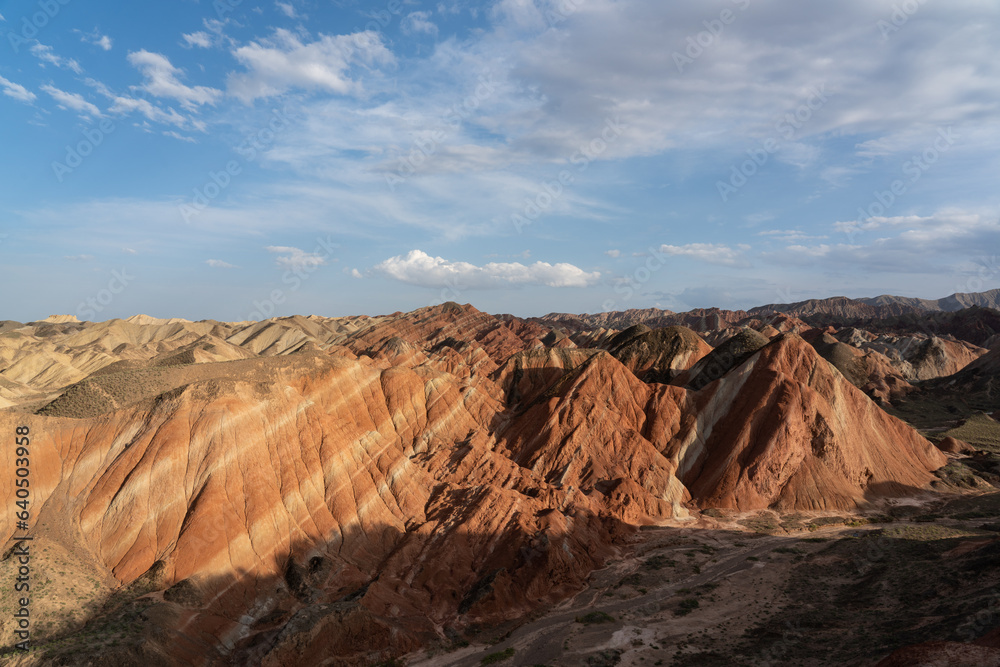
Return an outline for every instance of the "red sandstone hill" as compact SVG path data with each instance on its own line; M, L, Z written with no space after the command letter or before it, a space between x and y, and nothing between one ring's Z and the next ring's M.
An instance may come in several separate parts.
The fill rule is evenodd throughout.
M732 354L700 369L699 389L643 381L638 375L687 369L708 347L689 330L632 331L605 350L578 349L554 327L449 304L362 322L291 318L251 324L134 322L90 332L90 326L56 322L39 343L31 327L15 328L19 376L31 391L27 368L51 368L26 352L63 354L65 379L98 366L34 410L28 402L0 412L0 431L26 424L32 430L32 489L39 547L65 553L67 576L94 580L114 595L88 609L102 623L140 628L140 636L103 649L103 659L126 664L314 664L320 655L338 655L343 664L363 664L391 657L477 624L498 624L564 599L623 545L636 526L685 516L698 507L817 509L858 508L880 498L923 491L946 458L905 424L887 415L796 334L767 337L747 329L724 349ZM58 352L60 336L92 341L101 355ZM128 335L128 359L117 361L101 340ZM15 459L7 455L0 464L0 477L14 479ZM0 540L16 533L8 512L0 520ZM42 598L39 614L64 614L51 599ZM14 487L2 485L0 499L12 507ZM52 389L54 374L38 373L46 384L32 398Z
M933 479L929 472L945 464L945 457L904 423L888 415L826 362L811 346L794 334L784 335L693 396L695 420L674 437L672 454L680 459L679 476L699 506L750 509L768 507L824 509L853 506L867 499L926 487Z

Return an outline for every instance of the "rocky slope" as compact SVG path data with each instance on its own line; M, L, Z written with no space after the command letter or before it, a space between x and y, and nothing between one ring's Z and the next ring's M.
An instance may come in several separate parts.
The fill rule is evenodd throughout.
M341 664L368 664L481 627L496 627L566 598L625 544L639 525L685 521L700 508L857 509L893 496L925 493L947 458L908 426L889 416L797 334L744 329L713 352L691 329L601 332L594 341L605 349L580 348L566 326L485 314L470 306L446 305L378 318L283 318L257 323L152 321L13 323L0 336L8 410L0 410L0 432L27 425L32 432L32 494L38 549L66 555L60 586L93 579L76 616L56 605L57 596L39 597L39 614L60 621L37 633L47 659L81 665L98 653L111 664L316 664L320 656L336 655ZM0 521L0 540L8 543L16 528L7 512ZM0 477L14 479L15 457L0 458ZM1 485L0 500L13 504L14 487ZM13 571L8 558L0 562L0 584ZM10 644L11 625L3 624L0 642Z
M671 442L683 454L678 475L700 506L751 509L771 507L820 509L849 507L882 494L896 495L926 487L933 477L928 472L944 465L946 458L904 423L884 413L797 335L785 334L694 395L696 421L688 423Z

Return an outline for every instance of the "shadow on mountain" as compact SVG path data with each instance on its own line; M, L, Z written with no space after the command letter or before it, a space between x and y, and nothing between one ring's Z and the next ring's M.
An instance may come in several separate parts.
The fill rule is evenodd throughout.
M931 522L917 523L885 516L877 527L865 525L838 534L806 531L772 535L709 529L699 530L649 527L640 533L648 546L633 550L624 568L594 572L606 559L580 562L577 571L560 571L553 552L584 561L588 547L573 532L540 536L455 533L433 559L421 560L415 551L422 539L418 526L402 535L391 526L351 531L337 550L331 544L297 543L287 555L271 564L277 573L263 578L247 572L172 580L163 577L168 568L162 562L103 601L102 610L75 633L51 634L35 643L36 662L19 664L114 667L141 664L153 667L194 664L229 665L375 665L422 647L438 647L442 664L479 664L478 654L472 662L448 662L448 652L471 642L488 644L490 653L515 646L520 652L536 618L572 624L588 614L606 613L613 621L606 634L628 626L656 625L669 638L672 618L686 612L684 600L698 600L708 628L729 623L708 614L721 601L711 592L720 585L753 588L760 564L779 572L783 603L760 617L747 605L751 626L727 648L707 637L686 640L688 648L673 663L683 665L790 664L819 660L822 664L871 665L898 648L933 641L988 644L1000 621L1000 540L993 534ZM559 613L552 608L557 602L588 585L594 592L589 606ZM635 534L632 527L620 526L619 545ZM494 548L468 552L461 544L491 544ZM391 544L376 554L368 551L391 535Z
M351 526L327 543L299 541L254 572L240 571L223 575L194 575L175 581L168 574L180 559L198 556L208 571L221 554L176 552L101 601L100 611L72 632L58 632L70 618L36 618L35 647L45 665L183 665L190 664L251 665L372 664L426 645L498 628L567 597L583 585L588 574L616 554L636 529L614 519L566 510L567 531L545 530L529 535L514 521L495 532L472 532L447 526L467 519L462 513L476 504L471 489L439 489L432 496L426 524L408 525L405 533L393 525ZM427 524L440 524L440 529L424 530ZM57 631L41 630L44 622ZM463 496L443 498L442 493Z

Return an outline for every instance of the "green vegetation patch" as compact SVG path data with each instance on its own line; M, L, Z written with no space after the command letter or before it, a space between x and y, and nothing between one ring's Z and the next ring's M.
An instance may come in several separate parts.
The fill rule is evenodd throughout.
M993 452L1000 453L1000 424L984 413L972 414L962 425L944 432L941 437L951 437L964 441L977 448Z
M783 531L779 521L773 514L767 513L763 513L756 516L738 521L738 524L754 532L765 534L774 534Z
M598 611L593 611L581 616L577 616L574 620L578 623L585 624L610 623L615 621L614 617L604 612Z
M663 555L654 555L644 561L643 568L649 570L658 570L667 567L676 567L677 563L678 562Z
M495 664L508 660L515 655L515 648L508 648L502 651L492 653L482 658L480 664L484 665Z
M675 612L675 615L682 616L689 614L699 607L701 602L696 598L686 598L680 601L678 608Z
M935 524L915 526L896 526L884 529L882 536L891 539L898 539L916 541L933 541L974 536L980 535L973 531Z

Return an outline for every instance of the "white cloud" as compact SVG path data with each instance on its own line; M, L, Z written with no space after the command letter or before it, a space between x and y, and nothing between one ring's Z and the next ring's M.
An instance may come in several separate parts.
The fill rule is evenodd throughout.
M105 51L109 51L112 49L113 43L109 36L101 34L98 29L96 29L89 33L84 33L79 30L73 30L81 35L81 42L88 43L97 46Z
M621 255L621 251L617 249L612 249L614 250L609 250L604 253L606 255L612 258L619 258Z
M423 33L434 35L438 35L438 28L434 23L429 20L431 13L428 11L417 11L409 14L401 20L400 27L403 33L409 35Z
M104 83L89 77L83 79L83 83L89 86L103 96L113 100L116 96Z
M279 28L270 39L253 42L233 50L233 56L247 68L247 72L230 74L228 84L229 93L248 103L257 98L277 95L293 87L316 89L343 94L359 91L359 84L350 78L348 71L355 62L368 65L393 63L394 59L390 51L383 45L380 35L372 31L336 36L321 35L317 42L303 43L295 34Z
M187 48L197 47L204 48L210 48L213 44L212 36L208 33L203 31L195 31L197 32L182 35L184 42L183 46Z
M136 250L131 248L125 247L123 247L122 250L125 254L134 255L138 254Z
M54 53L52 47L39 43L35 43L30 49L31 53L36 56L39 60L52 64L58 67L72 71L77 74L82 74L82 69L79 65L76 60L63 58Z
M774 219L774 214L767 212L763 212L761 213L751 214L745 217L750 226L755 226Z
M358 269L354 268L349 270L345 267L344 272L356 279L362 279L363 277L362 273Z
M224 34L225 27L230 23L230 19L221 20L205 18L203 22L205 30L196 31L191 33L182 33L182 39L181 46L188 49L196 47L201 48L210 48L225 42L233 41Z
M67 256L63 258L72 261L79 261L83 262L90 261L94 259L94 255L84 254Z
M547 26L543 10L538 7L533 0L501 0L490 10L494 19L505 24L510 27L525 31L531 31L544 30Z
M295 19L297 16L295 9L290 3L276 2L276 7L284 14L289 18Z
M828 237L824 235L812 235L800 230L766 230L757 233L758 236L763 236L773 238L783 242L789 242L805 240L820 239L824 239Z
M189 143L199 143L195 139L189 136L182 135L175 131L164 131L163 134L181 141Z
M154 96L178 100L182 107L191 111L203 104L214 104L222 95L222 91L210 87L202 86L188 87L177 78L183 75L183 71L173 66L165 56L144 50L128 53L128 61L147 78L142 88Z
M717 265L736 267L744 267L749 266L749 262L743 257L744 252L751 248L746 245L740 244L735 249L723 244L692 243L683 246L665 245L660 245L659 252L672 256L682 256Z
M997 35L996 21L982 22L983 0L958 0L947 5L926 5L888 43L880 39L875 22L891 15L893 0L846 0L838 4L740 3L718 0L695 3L644 2L637 0L591 0L564 4L555 0L503 0L494 4L495 26L469 49L452 48L440 62L443 69L453 69L460 57L499 67L515 81L517 94L507 97L502 111L481 119L514 147L530 150L540 157L563 160L597 136L605 119L619 116L628 129L599 159L655 154L674 148L721 148L741 157L767 137L778 139L781 147L774 158L803 168L821 163L820 147L828 137L892 135L914 125L979 123L1000 113L1000 69L974 65L990 61ZM680 73L673 58L725 8L735 19ZM804 123L794 116L807 101ZM812 95L825 83L824 101ZM568 4L576 7L567 17L559 8ZM791 114L795 125L775 125Z
M801 142L783 144L780 149L775 155L776 159L787 164L794 166L800 169L804 169L814 164L819 160L821 152L819 147Z
M205 262L208 266L215 268L225 268L223 269L237 268L237 266L224 261L216 259L210 259Z
M190 126L195 129L204 130L204 124L184 117L172 108L163 109L146 100L127 97L115 97L112 105L109 109L109 113L124 114L137 111L153 122L168 124L183 128Z
M36 95L21 85L10 81L0 75L0 85L3 89L3 94L15 99L30 104L36 99Z
M944 210L928 216L903 216L874 218L860 222L835 222L834 229L847 234L842 243L812 245L795 244L776 251L763 253L761 257L780 265L799 265L826 271L860 271L867 274L878 273L944 274L968 263L969 258L981 256L1000 246L1000 218L995 211ZM876 229L881 236L872 238Z
M833 224L834 231L843 233L851 237L861 232L874 230L883 227L916 226L921 226L932 220L932 217L923 217L912 215L910 216L901 216L887 217L881 216L871 217L864 220L838 221Z
M596 283L601 275L597 272L588 273L571 264L565 263L551 264L538 261L529 266L518 263L489 263L481 267L465 262L452 262L439 257L433 257L419 250L412 250L404 256L391 257L375 266L374 270L402 282L427 287L453 286L457 290L503 288L531 285L542 285L550 287L585 287Z
M265 249L269 252L280 255L276 258L276 263L282 267L297 271L318 266L324 265L328 262L325 257L318 253L309 253L300 249L295 247L279 246L267 246Z
M829 184L832 188L841 188L847 186L853 178L862 172L858 168L839 165L825 167L820 173L820 178Z
M39 88L49 94L57 103L60 108L71 110L97 117L102 115L99 109L93 104L87 101L80 95L76 93L70 93L46 84Z

